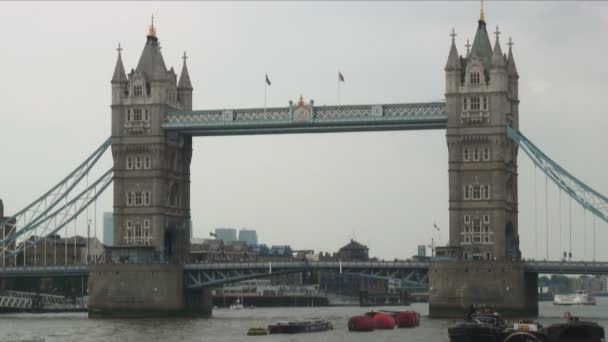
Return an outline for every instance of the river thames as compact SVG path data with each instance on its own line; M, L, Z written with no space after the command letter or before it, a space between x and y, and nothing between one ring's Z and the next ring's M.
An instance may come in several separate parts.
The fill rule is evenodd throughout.
M271 308L263 308L236 310L216 309L211 319L145 319L123 320L96 320L88 319L85 313L55 314L8 314L0 316L0 341L34 338L44 338L46 342L62 341L95 342L125 341L142 342L193 341L250 341L254 340L273 341L367 341L448 342L447 329L452 320L428 319L428 304L416 303L406 307L386 307L387 310L405 309L419 311L423 316L419 327L412 329L399 329L359 333L352 333L347 330L347 321L349 317L383 307L367 307ZM335 325L333 331L307 334L288 335L246 336L247 330L252 327L263 327L274 321L285 319L299 319L308 317L325 317ZM541 302L539 321L544 324L560 321L564 311L570 311L573 315L595 321L604 326L608 325L608 298L598 298L598 305L569 307L555 306L550 302Z

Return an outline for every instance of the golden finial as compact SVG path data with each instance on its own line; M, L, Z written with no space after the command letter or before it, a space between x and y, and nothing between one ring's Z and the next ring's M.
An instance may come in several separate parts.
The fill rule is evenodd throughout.
M485 22L484 7L484 2L485 1L481 0L480 18L479 20Z
M155 37L156 37L156 30L154 26L154 17L152 14L151 21L151 26L150 24L149 29L148 36Z

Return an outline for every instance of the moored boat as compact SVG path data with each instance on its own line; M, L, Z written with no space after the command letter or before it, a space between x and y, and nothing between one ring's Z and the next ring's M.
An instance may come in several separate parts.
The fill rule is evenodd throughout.
M572 317L568 311L563 317L568 321L561 323L553 324L545 329L545 332L549 338L549 341L554 342L603 342L605 337L605 332L603 327L594 322L580 320L576 317Z
M371 317L374 323L374 329L393 329L395 325L395 320L391 314L384 312L376 312L372 311L365 314L370 317Z
M247 333L248 336L259 336L266 335L268 334L268 330L265 328L259 327L261 328L250 328Z
M502 334L506 327L506 323L497 313L492 310L486 308L479 311L474 311L472 308L467 317L467 319L463 322L451 324L447 331L451 342L502 342Z
M513 326L510 326L505 329L502 334L502 342L549 342L548 338L543 329L542 325L536 322L530 321L519 321L518 323L514 323Z
M395 321L395 325L400 328L404 328L413 327L419 326L420 318L420 314L415 311L383 311L392 315Z
M374 331L374 322L372 318L366 315L360 315L358 316L354 316L349 319L348 324L348 330L350 331L365 332Z
M321 318L312 318L299 321L280 321L273 323L268 326L268 332L271 334L282 334L280 333L289 334L300 333L315 332L326 331L332 328L331 323L325 319Z
M596 301L594 297L590 295L583 291L578 291L573 294L556 294L554 297L553 304L556 305L596 305Z

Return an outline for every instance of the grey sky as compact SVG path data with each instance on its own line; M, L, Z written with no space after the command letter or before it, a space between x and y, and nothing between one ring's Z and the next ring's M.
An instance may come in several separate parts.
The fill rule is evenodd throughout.
M459 52L464 55L466 39L474 37L479 11L479 2L216 2L0 3L0 29L3 33L0 131L3 166L0 175L0 195L9 214L27 205L68 173L110 134L110 80L116 59L116 45L121 42L126 70L134 68L143 47L151 13L155 14L157 31L166 65L181 71L181 55L186 49L196 109L259 107L264 103L264 73L270 76L269 105L282 106L302 95L320 105L337 103L337 72L340 68L346 80L341 90L341 103L358 104L431 101L444 99L444 68L450 44L449 31L455 27ZM261 242L326 251L334 251L353 237L370 247L372 255L382 258L408 257L415 253L416 245L440 239L432 227L434 221L442 228L441 241L447 242L447 155L444 131L433 131L196 138L192 166L192 212L195 236L204 237L217 226L256 228ZM491 31L500 25L503 52L509 35L515 40L514 53L520 77L520 128L534 143L572 173L602 193L608 193L606 149L608 76L606 33L608 29L608 2L487 2L486 20ZM519 230L524 257L545 257L544 242L535 249L533 170L528 158L520 151ZM593 257L591 218L587 215L587 245L584 249L583 213L574 205L574 258ZM554 259L560 255L558 191L551 185L549 192L551 242L550 257ZM539 241L544 241L544 176L537 173ZM608 260L608 224L596 222L598 257ZM98 202L98 228L101 232L101 212L111 210L111 190ZM567 245L567 221L564 215L563 244ZM112 165L109 152L99 170Z

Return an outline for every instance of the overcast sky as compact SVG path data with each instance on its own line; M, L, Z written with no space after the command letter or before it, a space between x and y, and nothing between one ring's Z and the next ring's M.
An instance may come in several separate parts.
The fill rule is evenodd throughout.
M479 2L307 2L200 2L20 3L0 2L0 30L2 37L0 96L2 108L0 116L1 157L0 194L8 214L18 211L65 176L110 135L110 81L116 60L116 45L122 43L125 69L135 68L143 47L151 14L155 15L158 35L166 65L181 71L181 56L186 50L196 109L263 107L265 72L270 77L269 106L284 106L301 95L319 105L337 103L337 70L346 77L341 89L341 104L374 104L442 100L444 96L444 69L450 45L449 32L454 26L459 53L464 54L466 40L474 37L479 13ZM447 149L444 130L428 131L283 135L195 138L192 166L192 212L195 237L206 237L215 227L256 228L260 242L333 252L353 238L370 247L370 254L382 258L406 258L416 253L416 245L439 241L447 243L448 207ZM502 49L511 35L520 78L520 127L523 133L566 169L602 193L608 193L606 137L608 130L608 43L608 2L495 2L486 2L486 19L490 32L500 25ZM537 215L534 211L534 172L528 157L519 151L520 209L519 230L524 257L545 257L545 204L544 175L536 174ZM558 190L549 185L550 258L557 259L568 243L567 216L562 216L563 239L559 235ZM593 229L589 213L584 226L581 207L574 206L573 254L576 259L593 257ZM596 222L597 258L608 259L608 224ZM112 209L110 188L98 203L97 231L101 232L101 213ZM98 170L112 166L108 152ZM441 235L432 229L434 221L441 229ZM535 234L535 215L539 229Z

